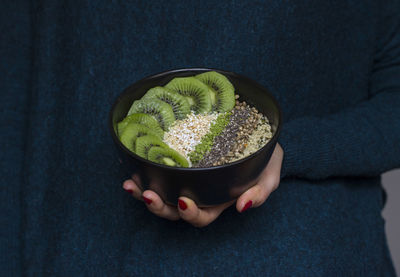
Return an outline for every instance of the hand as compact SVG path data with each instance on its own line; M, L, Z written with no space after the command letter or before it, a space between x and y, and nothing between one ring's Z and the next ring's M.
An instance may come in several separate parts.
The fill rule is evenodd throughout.
M206 226L215 220L222 212L236 201L236 208L239 212L243 212L249 208L253 208L262 205L273 191L279 186L280 180L280 173L284 154L283 150L279 144L277 144L269 162L263 171L257 184L246 191L236 200L212 207L204 208L198 208L194 201L186 197L179 197L178 204L179 208L165 204L159 196L155 192L148 190L142 192L138 185L132 179L126 180L123 184L123 188L132 194L137 199L145 202L148 209L156 215L171 220L177 220L182 219L197 227L202 227Z

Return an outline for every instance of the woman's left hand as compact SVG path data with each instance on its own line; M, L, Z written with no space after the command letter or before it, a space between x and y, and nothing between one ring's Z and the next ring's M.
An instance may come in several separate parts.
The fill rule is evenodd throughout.
M162 200L154 191L148 190L142 192L139 187L132 179L126 180L123 184L123 188L132 194L137 199L145 202L148 209L156 215L171 220L177 220L182 219L196 227L202 227L206 226L212 222L227 208L236 202L236 208L239 212L243 212L247 209L257 207L264 203L271 193L279 186L280 180L280 173L284 154L283 150L279 144L277 144L269 162L263 171L260 179L257 184L249 189L240 196L237 200L233 200L227 203L207 208L198 208L194 201L186 197L180 197L178 201L178 207L167 205Z

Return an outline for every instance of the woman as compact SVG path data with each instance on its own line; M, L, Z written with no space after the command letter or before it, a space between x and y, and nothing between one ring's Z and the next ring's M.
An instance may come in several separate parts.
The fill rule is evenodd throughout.
M361 276L394 275L385 237L383 220L380 214L384 201L379 177L382 172L400 166L400 108L400 9L398 0L373 1L317 1L300 3L293 1L171 1L137 1L140 3L35 1L30 4L15 2L3 5L4 47L5 74L0 77L8 93L3 97L2 110L7 121L3 155L6 190L7 223L4 231L8 257L4 264L10 273L38 276L140 276L144 275L243 276ZM270 88L283 109L284 123L278 146L259 183L234 202L208 209L198 209L192 200L182 197L179 208L167 207L153 191L140 192L132 180L125 181L123 186L139 199L145 199L146 205L123 192L117 184L127 177L119 165L105 122L111 104L122 89L138 79L167 69L201 66L242 73Z

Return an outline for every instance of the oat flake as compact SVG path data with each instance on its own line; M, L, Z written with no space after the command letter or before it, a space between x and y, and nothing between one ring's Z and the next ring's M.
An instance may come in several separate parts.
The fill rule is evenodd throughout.
M218 113L206 114L197 114L191 113L188 117L182 120L178 120L170 127L169 131L165 133L163 139L166 144L189 160L188 154L194 150L196 145L200 143L203 136L208 133L213 122L215 121L219 114Z

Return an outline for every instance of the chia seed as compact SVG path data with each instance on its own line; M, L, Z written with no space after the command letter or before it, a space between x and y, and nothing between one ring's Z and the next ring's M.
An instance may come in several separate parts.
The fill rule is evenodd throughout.
M246 102L241 102L237 101L232 113L229 123L221 134L214 139L214 143L210 151L206 153L201 161L192 167L207 167L221 165L229 163L243 158L255 152L266 144L272 136L271 129L267 118L254 107L249 106Z
M214 140L214 145L208 153L204 155L203 159L196 165L193 167L208 167L217 164L222 157L225 157L229 153L236 142L240 127L244 128L243 127L246 123L251 114L251 108L243 103L238 103L234 109L233 109L230 121L223 132L218 136Z

